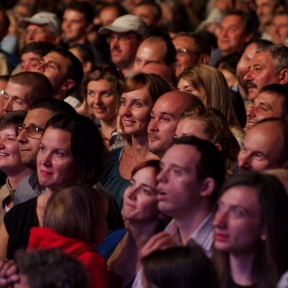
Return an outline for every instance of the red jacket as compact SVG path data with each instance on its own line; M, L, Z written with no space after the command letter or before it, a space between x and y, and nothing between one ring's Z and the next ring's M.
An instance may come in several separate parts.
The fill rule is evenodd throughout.
M43 228L35 227L30 230L30 236L29 241L28 248L62 248L66 252L73 255L81 261L88 269L92 277L93 283L93 288L108 288L108 278L107 267L105 259L99 255L97 251L90 245L85 242L72 238L65 237L57 234L50 228Z

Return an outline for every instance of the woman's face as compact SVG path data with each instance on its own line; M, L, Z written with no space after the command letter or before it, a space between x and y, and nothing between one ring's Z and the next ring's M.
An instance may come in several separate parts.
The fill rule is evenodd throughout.
M214 247L221 251L232 253L254 253L260 240L260 239L265 240L265 233L264 228L261 222L261 208L258 197L258 193L254 188L245 186L235 186L225 191L218 203L218 208L214 218Z
M156 170L152 167L145 167L136 172L130 181L128 188L126 189L123 197L124 201L124 206L122 212L123 216L131 221L138 221L142 222L149 221L157 219L158 215L159 215L158 204L156 197L157 194L155 190L156 188Z
M21 170L22 172L23 168L23 165L21 161L21 158L19 150L19 142L17 141L17 137L15 131L13 127L6 127L0 131L0 168L7 174L13 173L13 174L17 173L17 169Z
M37 171L39 182L40 184L52 189L58 188L59 186L75 182L75 178L77 178L77 174L78 170L76 167L76 163L72 155L71 146L71 134L67 131L51 128L53 127L48 127L43 136L40 145L40 149L37 156Z
M202 122L198 120L194 119L184 118L186 119L183 119L178 123L177 128L175 133L175 137L178 138L182 137L183 136L195 136L201 139L209 141L207 134L204 131L205 128Z
M182 78L181 77L178 83L178 87L177 87L179 91L190 93L195 95L196 96L205 104L204 94L203 96L200 91L195 89L188 81Z
M150 113L154 104L154 102L150 96L146 88L144 87L137 90L125 93L123 93L120 99L120 104L119 115L124 127L124 133L129 134L140 135L147 134L147 130L148 124L150 120Z
M87 102L88 106L92 108L95 116L96 117L101 120L108 120L114 121L117 115L116 110L116 98L113 92L113 88L111 83L104 79L96 81L90 81L87 86Z

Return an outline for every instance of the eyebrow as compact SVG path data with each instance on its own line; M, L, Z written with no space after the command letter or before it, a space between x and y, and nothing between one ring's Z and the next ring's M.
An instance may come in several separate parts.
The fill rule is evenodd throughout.
M264 106L270 109L272 108L271 105L267 104L268 103L262 102L260 100L259 105L260 106Z

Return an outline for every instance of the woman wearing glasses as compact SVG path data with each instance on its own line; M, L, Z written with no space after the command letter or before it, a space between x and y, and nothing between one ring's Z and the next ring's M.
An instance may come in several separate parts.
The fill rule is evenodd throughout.
M89 108L91 108L95 117L99 119L101 127L100 130L101 134L104 139L106 147L108 148L115 144L120 144L122 147L125 143L120 135L116 133L117 112L117 107L119 103L121 93L121 89L124 82L124 76L120 69L112 64L110 65L104 65L95 67L92 71L87 74L83 82L82 86L84 98Z
M123 204L123 194L129 183L132 171L136 165L147 160L158 159L156 155L152 154L148 149L148 136L147 129L150 118L150 114L155 101L162 95L170 91L169 85L160 77L154 74L149 74L139 73L126 80L123 86L120 101L119 115L123 129L125 134L131 136L131 140L130 144L123 148L121 147L111 150L111 162L107 173L101 182L105 187L115 198L121 210Z
M57 188L63 185L76 183L93 185L97 182L104 168L104 162L106 154L106 149L99 131L93 121L81 115L69 115L63 114L54 116L48 123L40 143L40 149L37 158L37 170L38 180L41 185L46 187L46 191L44 194L15 206L5 215L3 224L0 228L0 257L13 259L15 250L27 247L28 243L30 228L35 227L42 226L44 210L47 202L49 198Z

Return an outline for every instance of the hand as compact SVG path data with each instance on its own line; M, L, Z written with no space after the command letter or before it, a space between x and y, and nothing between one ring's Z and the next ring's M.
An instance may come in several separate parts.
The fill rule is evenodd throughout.
M157 250L163 250L172 247L176 246L175 242L174 241L169 234L165 231L163 231L152 236L149 240L143 247L140 252L140 258L142 258L148 255Z
M18 269L14 261L4 260L6 259L0 259L0 288L5 288L12 284L13 284L19 281Z

